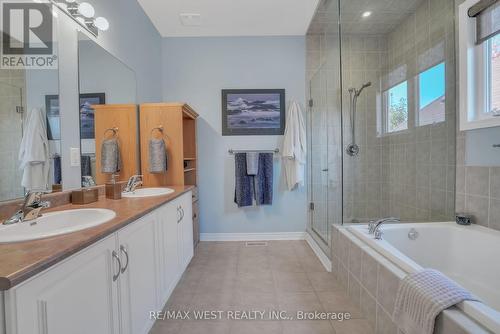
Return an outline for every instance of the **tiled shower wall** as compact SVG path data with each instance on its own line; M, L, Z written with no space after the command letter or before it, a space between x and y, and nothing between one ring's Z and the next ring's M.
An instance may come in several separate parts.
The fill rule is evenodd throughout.
M394 79L401 71L405 72L404 78L408 83L408 130L389 135L383 142L384 168L388 173L390 204L389 215L399 217L404 220L415 221L440 221L453 219L455 211L455 191L456 113L454 4L454 0L424 0L415 11L406 18L388 37L388 71L382 81L383 90L395 84ZM429 125L420 126L417 122L417 96L418 74L442 62L445 63L446 74L445 81L446 88L445 97L445 121Z
M22 174L18 166L18 153L22 137L21 122L21 115L16 112L16 107L23 104L21 90L25 92L25 81L24 70L6 70L4 69L0 71L0 170L2 174L0 176L0 201L18 198L23 196L23 189L21 186L21 180Z
M500 231L500 167L470 166L465 166L465 133L460 132L457 141L457 185L456 204L457 212L463 212L472 215L475 223Z
M390 207L389 199L387 170L384 164L383 145L387 139L379 136L377 132L377 118L380 80L382 76L387 70L387 36L381 35L342 35L342 42L343 116L344 130L344 148L352 141L351 127L349 87L359 88L363 83L372 82L372 86L364 90L357 100L356 127L356 143L361 147L358 156L352 157L346 154L342 148L344 159L343 175L344 179L344 205L343 210L344 222L365 221L388 215Z

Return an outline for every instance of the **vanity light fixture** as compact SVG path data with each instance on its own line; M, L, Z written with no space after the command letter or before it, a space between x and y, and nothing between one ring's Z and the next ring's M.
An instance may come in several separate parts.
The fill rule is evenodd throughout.
M80 3L75 0L51 0L51 3L58 7L71 17L80 25L95 36L97 37L99 31L105 31L109 29L110 25L108 21L105 17L100 17L94 18L95 14L95 9L90 3L86 2L82 2Z
M109 23L107 19L103 17L98 17L94 20L94 24L99 30L104 31L105 31L109 29Z
M362 17L365 18L369 17L370 15L371 17L372 12L370 11L366 11L362 13Z
M86 2L83 2L79 4L78 9L79 13L83 16L87 18L91 18L95 15L95 11L94 7L90 4Z

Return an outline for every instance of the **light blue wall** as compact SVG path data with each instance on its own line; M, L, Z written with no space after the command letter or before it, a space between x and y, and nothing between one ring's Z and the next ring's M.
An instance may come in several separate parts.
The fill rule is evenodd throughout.
M223 37L219 38L163 38L162 59L163 101L186 101L202 116L198 124L199 174L201 233L246 233L269 232L290 232L305 231L307 219L306 214L306 189L292 192L285 191L284 181L279 158L275 160L275 170L274 201L273 206L256 208L238 209L233 202L234 190L234 158L227 153L228 148L241 149L273 149L281 146L282 136L221 136L221 89L238 88L286 88L287 105L292 98L304 105L305 100L305 37Z
M159 34L136 0L90 0L89 2L95 7L96 15L106 17L110 24L109 30L100 34L96 41L111 54L129 66L135 72L137 80L137 103L161 101L162 94L160 73L162 40ZM78 93L78 35L77 30L79 26L65 14L59 12L57 22L59 53L59 87L61 116L62 168L63 190L81 188L81 167L72 167L70 163L70 148L80 148L79 127Z
M138 98L139 103L144 102L157 102L161 100L161 74L158 68L161 63L161 36L136 0L88 0L94 5L97 16L105 16L108 20L110 24L110 30L100 33L98 40L100 45L135 71L137 76Z

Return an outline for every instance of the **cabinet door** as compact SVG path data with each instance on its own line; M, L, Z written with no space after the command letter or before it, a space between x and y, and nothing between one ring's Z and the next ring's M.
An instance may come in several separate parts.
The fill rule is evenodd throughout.
M118 247L120 254L122 266L121 274L119 279L120 295L120 302L122 333L139 334L148 332L152 326L154 321L150 319L149 312L156 310L157 300L157 281L155 243L155 219L156 215L153 213L142 218L118 232Z
M193 228L192 205L192 198L190 192L180 197L180 201L179 205L180 209L181 219L179 223L180 234L179 238L181 245L181 271L185 270L192 258L194 254L193 239Z
M168 299L180 276L179 266L178 235L178 204L177 199L171 202L158 209L158 227L160 240L158 241L160 258L159 270L161 283L160 301L158 307L163 307L164 304Z
M119 333L119 321L117 296L118 292L117 280L113 280L113 275L119 271L118 261L112 255L116 245L115 235L106 238L62 262L52 267L47 271L34 277L30 280L5 292L7 318L7 333L16 334L68 334Z

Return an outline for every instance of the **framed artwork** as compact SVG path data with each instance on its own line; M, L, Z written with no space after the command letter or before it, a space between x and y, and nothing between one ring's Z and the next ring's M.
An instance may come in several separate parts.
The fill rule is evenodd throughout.
M92 105L101 104L105 104L105 93L90 93L86 94L80 94L80 139L95 139L94 108L93 110Z
M228 89L222 91L222 136L241 135L283 135L285 127L285 89Z
M90 93L86 94L80 94L79 100L80 120L80 131L81 139L95 139L94 124L94 110L90 107L95 104L105 104L105 93ZM49 140L60 140L60 120L59 95L46 95L45 98L47 121L47 134Z

